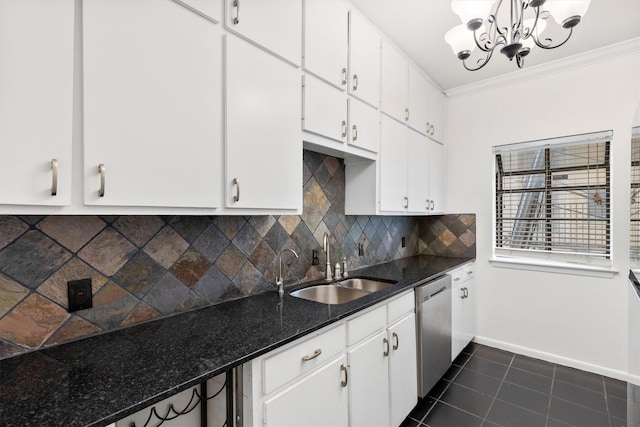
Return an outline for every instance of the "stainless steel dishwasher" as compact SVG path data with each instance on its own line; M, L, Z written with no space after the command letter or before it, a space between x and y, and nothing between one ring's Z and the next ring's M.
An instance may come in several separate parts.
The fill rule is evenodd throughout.
M451 275L445 275L415 288L416 307L418 366L418 389L419 397L423 398L445 373L451 365Z

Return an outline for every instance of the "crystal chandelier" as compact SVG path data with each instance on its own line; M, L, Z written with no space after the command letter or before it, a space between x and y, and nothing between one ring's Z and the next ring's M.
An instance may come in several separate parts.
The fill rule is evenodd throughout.
M451 9L460 17L462 23L447 32L445 39L467 70L474 71L481 69L489 62L495 49L500 46L500 50L511 62L515 57L518 68L523 68L525 58L535 46L545 49L554 49L566 43L572 35L573 29L579 23L589 7L590 0L507 0L510 4L502 8L504 0L452 0ZM556 41L549 30L545 33L548 23L557 30L561 27L564 34L560 41ZM480 51L480 59L471 59L472 53L477 47Z

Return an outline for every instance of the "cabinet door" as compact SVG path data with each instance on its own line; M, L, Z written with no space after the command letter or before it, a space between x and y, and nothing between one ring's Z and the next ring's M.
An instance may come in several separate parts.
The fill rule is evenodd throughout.
M380 137L379 114L377 110L366 104L353 98L349 99L349 119L350 124L349 129L350 133L349 144L355 146L377 153L380 146Z
M418 213L428 213L431 205L429 195L429 171L430 167L429 154L429 139L421 134L409 129L408 132L408 149L407 164L408 186L408 208L409 212Z
M344 426L348 424L348 394L347 389L352 381L351 375L347 377L345 371L348 362L344 356L314 372L281 393L264 402L264 422L265 426L282 427L290 426L295 427L323 427ZM347 383L343 386L345 379Z
M305 69L341 89L346 89L347 81L348 39L348 6L344 0L305 0L304 9L304 40L303 65Z
M158 2L154 0L88 0L83 2L84 92L84 150L85 204L125 206L218 207L220 202L219 168L221 164L222 41L215 24L173 2ZM97 193L100 186L99 163L104 165L105 188L103 198Z
M73 89L74 9L74 0L51 1L45 0L8 0L0 2L0 27L2 31L0 42L0 141L3 148L0 158L0 204L49 205L70 205ZM53 196L54 177L53 158L58 162L57 185L57 195Z
M476 296L475 279L472 277L463 285L466 289L464 303L464 328L463 333L465 346L475 337L476 331Z
M388 41L383 39L382 43L381 58L381 110L400 121L407 122L409 118L408 91L408 62L404 54Z
M465 346L464 321L464 291L460 281L456 281L452 289L452 325L451 323L452 331L452 361L458 356Z
M379 34L375 28L360 14L356 11L350 10L350 30L349 71L350 78L349 87L349 93L378 108L380 101L380 45L381 39Z
M428 91L429 113L429 118L428 122L431 127L429 134L431 138L439 142L444 143L444 96L440 90L431 84L428 84L429 92Z
M401 212L406 211L408 202L407 187L407 131L405 126L398 122L384 115L381 115L381 138L380 167L379 175L380 183L380 210Z
M388 337L391 347L389 370L390 396L390 408L391 426L399 426L417 403L418 399L417 382L416 324L415 315L411 314L388 329Z
M429 83L416 66L410 64L409 69L409 79L408 83L409 89L408 97L409 109L409 116L408 125L415 130L423 134L427 135L429 131L427 129L427 123L429 120L429 105L428 101L429 93Z
M444 181L445 177L444 172L444 145L432 140L427 140L428 148L428 181L429 185L428 198L430 201L430 213L444 213Z
M292 63L299 66L301 62L302 48L302 0L226 0L226 15L225 24L226 28L259 45Z
M348 352L349 374L349 426L354 427L367 427L387 424L382 420L389 420L389 415L388 355L384 356L389 347L389 342L385 343L387 331L383 331Z
M341 142L346 142L348 133L347 110L347 97L345 93L326 83L308 74L304 78L303 109L303 129Z
M227 79L226 90L226 207L233 208L299 209L302 205L302 132L300 124L301 110L301 76L298 70L258 48L229 34L226 52Z
M218 22L222 22L222 10L223 0L180 0L189 7L201 13Z

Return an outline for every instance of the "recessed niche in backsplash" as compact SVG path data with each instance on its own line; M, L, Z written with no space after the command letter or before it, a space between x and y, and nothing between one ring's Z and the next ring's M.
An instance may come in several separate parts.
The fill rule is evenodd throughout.
M344 162L340 159L304 150L304 204L301 216L0 216L0 359L35 349L274 289L278 253L283 249L294 249L300 257L283 256L285 286L324 277L323 234L329 233L332 265L344 255L352 269L419 254L475 257L475 215L450 215L431 217L344 216ZM93 308L72 313L67 312L67 280L92 277L93 293ZM312 249L318 250L321 265L312 266ZM357 243L364 245L364 256L358 256ZM406 248L400 244L405 236Z

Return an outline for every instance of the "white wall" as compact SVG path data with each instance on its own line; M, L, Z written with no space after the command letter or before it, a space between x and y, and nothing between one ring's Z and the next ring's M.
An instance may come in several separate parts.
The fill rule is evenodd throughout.
M640 98L640 54L635 54L532 79L500 88L491 88L479 93L456 96L449 100L447 107L447 210L451 212L476 212L477 219L478 342L623 379L627 372L627 281L628 271L630 130ZM493 163L491 146L612 129L614 133L611 149L612 177L612 246L615 268L620 272L612 279L606 279L493 267L489 262L492 253ZM501 55L493 61L506 60Z

